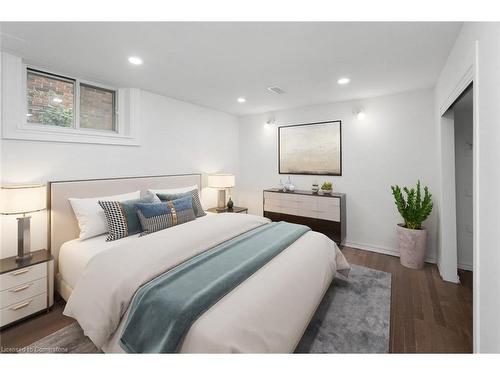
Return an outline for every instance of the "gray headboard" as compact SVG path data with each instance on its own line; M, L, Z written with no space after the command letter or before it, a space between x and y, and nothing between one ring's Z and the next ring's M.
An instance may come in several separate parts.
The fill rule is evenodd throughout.
M163 189L184 187L197 184L200 191L202 186L201 174L183 174L181 175L169 175L100 179L65 181L56 181L48 183L48 200L49 214L48 237L48 248L56 261L56 268L60 246L65 242L79 237L79 227L68 198L86 198L104 196L126 193L140 190L143 196L147 189Z

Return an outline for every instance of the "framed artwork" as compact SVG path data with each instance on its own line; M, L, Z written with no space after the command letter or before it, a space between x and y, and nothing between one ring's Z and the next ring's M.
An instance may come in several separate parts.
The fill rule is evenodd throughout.
M342 176L342 153L341 120L331 121L303 124L284 126L278 128L278 169L280 174L320 175L337 176Z

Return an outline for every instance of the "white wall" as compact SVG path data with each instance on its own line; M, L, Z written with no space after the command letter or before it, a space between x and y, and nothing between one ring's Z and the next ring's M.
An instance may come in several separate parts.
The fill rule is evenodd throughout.
M278 126L329 120L342 120L343 175L338 177L292 176L292 180L299 189L309 189L314 181L320 183L326 180L333 182L334 190L347 194L347 243L351 246L388 253L397 254L396 224L402 221L395 207L390 188L391 184L414 185L419 178L432 192L436 190L437 169L434 135L434 115L433 92L429 89L358 101L326 104L282 111L274 113ZM264 115L241 117L239 134L240 144L240 177L237 183L238 205L248 206L250 213L262 214L262 189L277 187L281 177L284 181L288 177L277 173L277 128L270 129L265 126L268 116ZM436 253L436 217L433 213L424 225L429 229L428 258L434 260ZM361 105L365 108L367 116L363 121L357 120L352 113L353 106Z
M221 171L237 173L238 159L238 119L230 115L202 107L142 91L141 96L141 146L120 146L30 141L0 140L1 154L2 184L39 182L58 180L186 173L209 173ZM2 258L17 253L16 242L16 218L3 216L2 220L3 226L0 254ZM34 213L32 225L32 249L46 247L45 213ZM215 192L205 188L203 195L204 205L213 207L216 203Z
M500 269L500 256L498 234L500 223L500 201L497 196L500 189L500 175L498 166L500 162L500 129L498 118L498 103L500 103L500 73L498 69L500 65L500 23L465 23L460 33L437 83L435 93L435 103L437 108L442 108L449 103L449 98L456 94L456 89L467 73L468 68L472 65L474 72L474 162L473 168L474 180L473 192L474 210L474 332L474 348L476 352L500 352L500 300L497 295L500 288L500 279L497 274ZM437 116L436 128L441 120Z
M473 114L472 109L458 109L454 111L455 159L456 210L457 242L458 269L472 270L473 260L473 188L473 160L472 156L473 130Z

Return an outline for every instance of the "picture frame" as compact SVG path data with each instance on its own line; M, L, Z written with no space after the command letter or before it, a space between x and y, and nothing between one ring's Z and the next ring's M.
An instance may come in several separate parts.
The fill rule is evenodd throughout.
M342 124L341 120L326 121L288 125L278 127L278 174L299 175L342 176Z

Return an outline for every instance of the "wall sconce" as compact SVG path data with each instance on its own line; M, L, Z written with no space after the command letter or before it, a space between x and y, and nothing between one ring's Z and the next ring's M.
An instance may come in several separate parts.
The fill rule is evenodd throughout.
M363 107L356 107L353 109L353 113L358 120L364 120L366 117L366 113Z
M266 122L264 126L267 129L269 129L275 126L276 124L276 120L274 115L271 115Z

